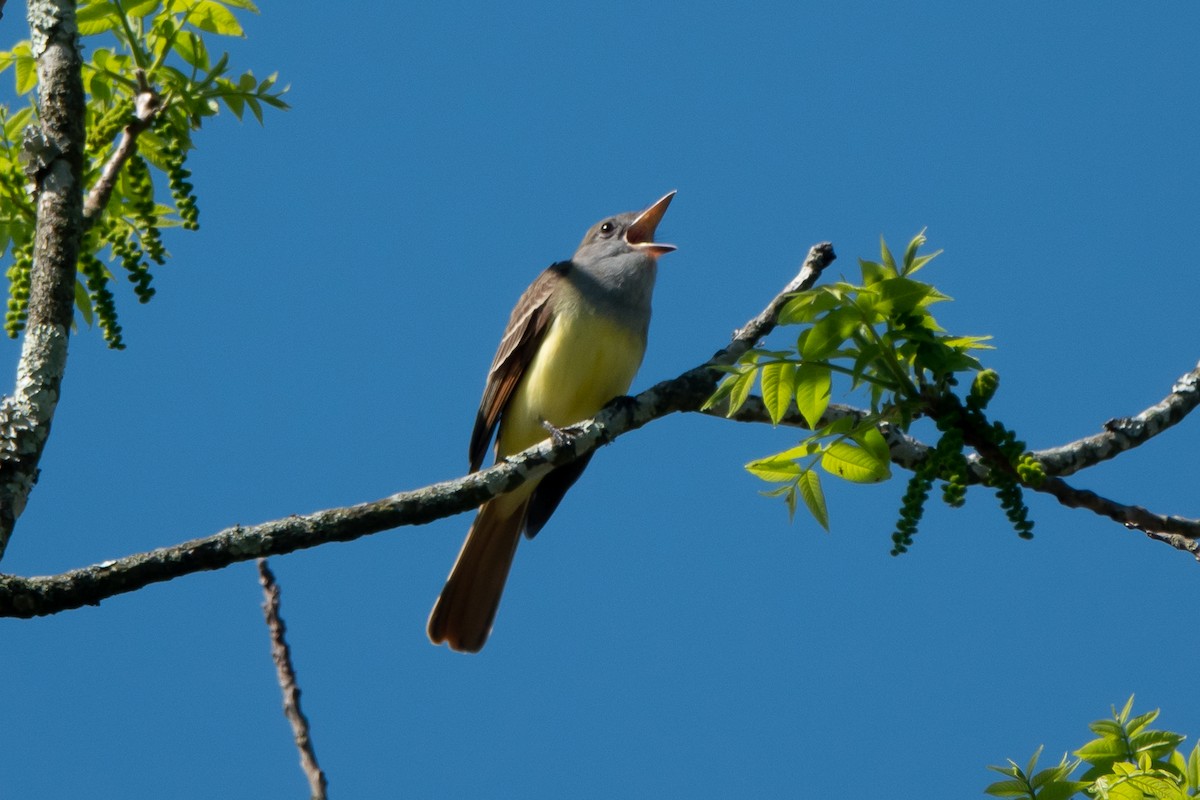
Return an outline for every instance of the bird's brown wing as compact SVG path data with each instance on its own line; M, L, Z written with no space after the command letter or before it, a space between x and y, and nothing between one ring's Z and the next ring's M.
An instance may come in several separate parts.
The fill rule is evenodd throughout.
M555 287L570 267L570 262L560 262L550 266L525 290L513 310L489 372L469 446L470 469L475 472L481 467L491 438L510 399L548 328L553 315L550 301Z

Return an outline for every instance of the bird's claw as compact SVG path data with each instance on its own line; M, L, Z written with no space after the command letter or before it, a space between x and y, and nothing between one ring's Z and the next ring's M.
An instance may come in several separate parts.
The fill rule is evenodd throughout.
M574 430L570 427L564 428L560 428L545 420L543 420L541 424L548 432L553 443L556 447L560 447L569 444L574 441L580 431Z

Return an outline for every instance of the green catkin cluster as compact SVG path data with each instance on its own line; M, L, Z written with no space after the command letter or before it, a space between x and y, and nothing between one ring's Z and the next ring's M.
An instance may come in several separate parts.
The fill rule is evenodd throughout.
M994 370L982 370L975 377L964 404L951 397L950 406L941 410L936 421L941 436L937 444L916 468L903 498L900 517L892 537L893 544L892 555L903 554L911 546L933 482L938 479L944 480L942 499L950 507L961 507L964 503L969 477L969 466L964 451L966 430L990 444L1014 470L1008 470L993 464L985 483L993 488L1007 517L1020 537L1027 539L1032 538L1033 523L1029 518L1029 510L1024 500L1022 484L1039 487L1046 478L1044 467L1024 448L1026 444L999 422L989 422L983 412L999 387L999 376Z
M973 411L983 411L994 396L999 386L999 375L995 370L985 369L978 372L972 383L966 403L968 410Z
M916 468L906 490L902 503L899 519L892 537L893 545L891 552L894 556L908 551L915 535L934 481L939 478L945 481L942 494L944 503L952 507L961 507L965 501L968 478L968 464L963 452L964 442L961 427L944 418L937 422L942 434L937 444Z
M996 494L1009 520L1020 537L1026 539L1032 538L1033 523L1028 517L1028 508L1025 503L1019 477L1021 463L1026 465L1026 474L1040 474L1043 481L1045 476L1039 464L1035 470L1028 465L1036 462L1025 451L1025 443L1017 439L1015 434L998 422L994 422L983 430L990 443L995 446L1009 463L1013 464L1018 474L994 468L990 472L988 484L995 487Z
M191 176L191 172L185 168L186 154L181 137L168 127L164 127L161 132L166 140L161 152L168 178L170 191L182 222L182 227L187 230L198 230L198 210L193 192L194 186L186 179Z
M89 153L95 155L107 149L120 131L134 120L134 100L130 98L114 105L92 122L87 133L86 148Z
M902 502L899 519L892 537L893 545L890 555L897 556L906 552L913 542L913 537L917 532L934 479L936 470L933 464L933 458L929 457L918 465L908 483Z
M113 223L106 226L103 231L104 240L110 247L114 256L120 259L122 267L129 273L128 278L134 285L134 290L141 302L147 302L154 293L154 289L150 287L151 275L142 257L143 253L136 237L136 233L130 226L120 223Z
M9 283L9 298L7 304L5 327L6 334L14 340L24 328L27 318L30 289L30 277L33 260L33 243L31 241L22 244L12 243L12 262L6 273Z
M102 261L93 254L94 248L88 247L80 255L78 267L84 279L103 336L109 348L120 350L125 348L121 334L121 328L118 324L114 298L108 287L108 271Z
M131 157L126 166L128 182L132 195L132 204L141 234L142 246L146 256L159 265L166 264L166 251L161 241L152 182L147 162L139 155L135 154Z

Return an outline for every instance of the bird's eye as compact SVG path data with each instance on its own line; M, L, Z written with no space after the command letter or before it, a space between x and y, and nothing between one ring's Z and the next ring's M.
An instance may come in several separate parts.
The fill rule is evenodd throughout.
M612 234L615 229L615 224L611 221L606 221L600 225L600 230L599 228L601 234L607 236Z

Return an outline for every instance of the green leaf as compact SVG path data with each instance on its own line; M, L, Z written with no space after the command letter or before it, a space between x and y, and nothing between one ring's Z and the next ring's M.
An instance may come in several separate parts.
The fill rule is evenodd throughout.
M919 248L926 242L925 229L922 229L908 244L902 262L904 269L904 274L907 274Z
M1128 720L1131 711L1135 696L1131 694L1119 715L1116 715L1116 720L1123 724Z
M1123 738L1125 734L1124 727L1119 723L1113 720L1105 719L1089 723L1088 728L1093 732L1101 736Z
M198 70L207 71L211 65L206 47L202 38L194 32L188 30L185 35L177 36L174 43L175 49L184 61Z
M885 461L881 461L862 448L844 440L829 443L821 459L821 465L826 471L855 483L877 483L890 477L890 465Z
M801 349L803 360L820 361L834 354L843 343L851 334L859 321L857 312L852 308L836 308L814 323L805 333Z
M1194 789L1200 789L1200 742L1198 742L1191 752L1187 759L1186 778L1189 786Z
M75 305L89 328L93 325L93 309L89 293L83 281L77 279L75 286L74 298Z
M734 379L729 395L729 406L726 414L730 417L736 413L744 403L754 385L757 369L749 369Z
M795 385L796 364L788 362L772 362L763 366L761 372L761 383L764 403L773 422L776 426L786 413L790 406Z
M853 439L873 457L878 461L885 463L890 463L890 450L884 435L875 427L870 427L854 435Z
M753 475L765 481L775 483L794 480L805 470L793 457L789 456L790 450L747 463L744 468Z
M883 236L880 236L881 260L882 265L889 271L890 275L897 275L898 273L895 261L893 256L889 249Z
M14 58L15 82L17 95L24 95L37 86L36 63L28 42L21 42L15 46L11 52Z
M222 98L227 106L239 121L243 118L244 104L245 100L242 95L236 94L224 94Z
M731 373L724 377L713 393L701 406L699 410L704 411L717 405L728 397L736 380L736 376L740 374L735 367L724 365L715 365L713 368Z
M80 7L76 14L77 26L81 36L93 36L117 28L120 24L120 17L115 5L110 2L90 2Z
M1106 737L1099 739L1093 740L1074 752L1075 756L1081 758L1091 764L1108 763L1120 758L1126 758L1129 754L1122 740Z
M885 268L879 263L859 258L859 262L862 275L862 281L864 286L870 286L884 278L889 277Z
M809 511L817 522L821 525L824 530L829 531L829 525L828 512L819 476L814 470L808 469L801 473L796 484L799 493Z
M1131 737L1130 743L1135 753L1146 753L1156 760L1162 758L1172 751L1187 738L1183 735L1169 731L1148 730Z
M139 19L144 17L159 8L162 4L162 0L136 0L133 2L126 2L123 7L128 18Z
M1025 798L1030 800L1034 797L1028 790L1024 781L1018 780L1005 780L994 782L984 789L985 793L997 797Z
M244 32L235 15L224 6L213 0L199 0L190 10L188 16L188 22L201 30L221 35L243 37Z
M225 5L249 11L253 13L259 13L259 10L255 4L249 0L223 0Z
M778 317L778 324L783 325L801 324L810 322L822 313L831 309L837 305L839 298L827 291L823 287L798 293L786 302Z
M1069 800L1091 786L1090 782L1063 780L1045 785L1036 795L1037 800Z
M927 284L905 278L896 277L882 281L875 287L882 299L881 308L890 309L890 315L908 314L918 307L925 304L928 299L938 294L934 288Z
M930 254L917 257L910 264L905 271L905 276L910 275L919 270L943 252L941 249Z
M811 429L815 429L828 407L831 397L831 371L827 365L808 363L801 363L794 373L795 387L794 391L797 407Z
M1139 734L1146 726L1152 722L1159 716L1160 710L1156 709L1140 715L1128 721L1124 728L1129 736Z
M1040 756L1044 749L1044 745L1039 745L1029 760L1023 773L1028 781L1029 776L1034 774Z

